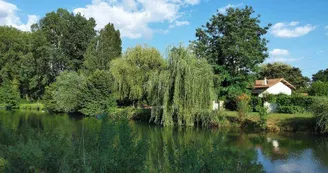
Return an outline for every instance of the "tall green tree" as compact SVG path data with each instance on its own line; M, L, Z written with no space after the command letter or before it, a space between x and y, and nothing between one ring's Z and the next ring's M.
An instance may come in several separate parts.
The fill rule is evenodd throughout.
M30 36L30 34L26 32L21 31L11 27L4 26L0 26L0 83L6 80L11 80L18 79L19 77L20 65L20 61L22 57L28 53L28 40Z
M200 28L196 29L196 40L192 42L194 51L198 58L205 58L213 67L215 74L220 74L222 83L221 84L222 88L221 89L220 95L226 95L229 97L235 96L239 93L248 91L247 89L254 81L254 74L258 69L258 64L262 63L268 57L267 48L268 41L263 37L268 31L270 25L262 27L260 24L260 15L254 16L254 11L252 7L245 6L247 7L241 9L237 8L236 9L232 8L227 9L226 14L221 14L218 10L217 14L213 15L207 23Z
M259 78L264 79L265 77L268 78L284 78L298 89L304 88L307 87L310 80L308 77L303 76L301 71L299 68L290 66L290 65L282 63L276 62L274 63L269 63L261 66L259 73Z
M53 49L52 56L56 59L55 63L51 65L52 69L56 71L57 75L64 70L74 70L76 71L81 68L84 60L84 54L90 41L93 39L96 34L94 28L96 25L94 18L87 19L80 14L76 14L71 13L64 9L59 9L55 12L47 13L45 17L41 19L37 25L33 26L32 30L40 30L45 33L47 39L50 43Z
M27 55L23 56L20 63L19 76L20 83L21 93L27 99L40 99L43 95L45 91L45 87L51 83L55 81L56 73L52 71L51 64L56 63L51 54L52 50L51 46L47 40L44 33L40 31L35 31L30 34L30 38L28 43L29 47L29 52Z
M116 100L113 94L112 93L113 80L109 72L102 70L97 70L91 74L86 80L81 91L81 96L79 99L81 107L80 112L86 115L91 116L96 116L100 114L112 112L116 105Z
M167 66L164 70L153 73L149 82L149 86L148 90L152 107L153 105L151 119L154 123L166 126L173 125L180 125L193 126L198 121L197 114L200 112L205 112L210 110L212 99L213 101L213 80L214 74L211 66L207 63L205 59L198 59L187 49L181 47L174 47L168 52ZM207 117L203 116L199 121L205 121Z
M110 61L121 56L122 52L122 41L120 37L120 31L115 29L113 24L110 23L105 26L105 28L101 30L99 36L96 36L90 43L86 51L84 65L87 70L92 72L96 70L96 69L103 70L108 70L110 65Z
M322 82L328 82L328 67L327 69L318 71L317 73L313 74L312 78L313 82L321 81Z
M124 54L122 58L119 58L112 61L110 70L115 82L114 85L116 93L121 100L126 98L136 102L144 101L148 103L147 83L151 74L161 69L165 66L165 61L161 56L158 50L152 47L144 46L139 45L133 48L129 48Z

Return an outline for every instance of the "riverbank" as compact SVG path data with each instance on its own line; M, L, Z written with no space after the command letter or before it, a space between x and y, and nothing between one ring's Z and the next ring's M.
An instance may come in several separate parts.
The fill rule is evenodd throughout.
M45 104L39 103L21 103L15 106L11 106L4 104L0 104L0 108L3 109L13 109L28 110L39 110L39 111L43 110L45 106L43 105Z
M277 113L273 113L268 115L267 120L267 127L266 132L292 132L311 133L315 133L316 129L316 122L315 118L312 113L288 114ZM244 124L240 125L238 118L238 115L236 111L223 111L217 115L221 122L219 129L220 128L229 130L236 129L242 129L242 130L258 132L264 130L260 126L260 122L259 113L255 112L248 113L247 117ZM125 115L124 116L129 119L132 119L137 121L141 121L148 122L151 115L151 109L145 109L123 108L125 109L120 109L116 112L121 116Z
M316 124L315 118L312 113L287 114L277 113L272 113L268 115L267 120L267 131L270 132L307 132L314 133ZM258 113L256 112L252 112L248 114L248 115L245 122L245 128L249 130L255 130L255 131L259 130L259 123L260 119ZM224 111L224 113L231 124L232 124L236 125L238 121L237 118L238 117L237 112L233 111Z

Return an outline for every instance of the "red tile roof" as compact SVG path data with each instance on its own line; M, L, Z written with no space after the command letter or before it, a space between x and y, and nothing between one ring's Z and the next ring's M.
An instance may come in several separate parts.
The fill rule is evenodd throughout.
M275 79L267 79L267 83L265 86L265 80L256 80L255 82L254 89L262 89L269 88L280 82L284 83L287 86L292 89L296 89L295 87L283 78L277 78Z

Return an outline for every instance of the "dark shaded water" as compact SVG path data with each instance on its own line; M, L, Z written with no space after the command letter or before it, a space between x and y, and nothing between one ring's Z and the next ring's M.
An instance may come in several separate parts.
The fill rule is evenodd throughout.
M90 165L83 170L92 170L96 172L188 172L300 172L308 173L313 172L328 172L328 138L314 136L301 134L267 134L237 133L225 132L217 130L210 130L190 128L162 128L138 122L112 123L105 124L103 120L99 120L92 118L87 118L83 119L66 115L50 115L46 113L36 112L17 111L13 112L5 111L0 111L0 122L4 129L16 129L27 128L37 129L38 133L45 133L50 130L53 133L63 134L71 141L83 142L83 154L79 155L73 158L81 158L80 164ZM0 130L0 144L5 144L8 139ZM85 172L78 169L70 169L70 172ZM53 170L57 170L45 167L40 164L40 169ZM103 147L110 144L113 148ZM28 170L32 167L27 163ZM7 156L2 156L0 151L0 157L9 157ZM74 163L66 161L71 165ZM112 126L116 128L106 128ZM116 159L107 159L112 157ZM51 147L48 152L52 151ZM59 165L63 165L62 161ZM129 143L130 140L134 142Z

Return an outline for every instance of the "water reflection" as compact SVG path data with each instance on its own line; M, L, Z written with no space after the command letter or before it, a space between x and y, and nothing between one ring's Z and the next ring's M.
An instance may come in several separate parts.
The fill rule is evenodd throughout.
M66 165L66 172L86 172L86 170L97 172L189 172L328 172L328 139L304 135L251 134L247 133L234 133L188 128L162 128L138 122L123 122L103 121L91 118L79 119L65 115L54 116L46 113L34 112L12 112L0 111L0 121L4 129L21 129L26 132L26 127L37 130L37 134L42 137L31 138L30 142L21 141L25 146L34 144L40 148L46 147L48 152L52 151L62 163L58 165ZM40 139L48 140L47 133L60 135L48 139L63 140L65 142L55 143L51 146L40 144ZM2 129L0 133L0 144L4 144L6 139L10 139ZM12 148L20 152L22 148L12 142ZM38 150L40 157L48 158L48 154ZM0 147L0 157L9 157ZM22 159L20 164L27 164ZM23 132L25 136L32 134ZM44 168L39 163L39 169ZM57 153L56 146L61 152ZM52 165L53 169L56 170L56 166ZM74 167L73 171L68 167ZM18 137L15 141L20 141ZM64 155L67 160L63 159Z

